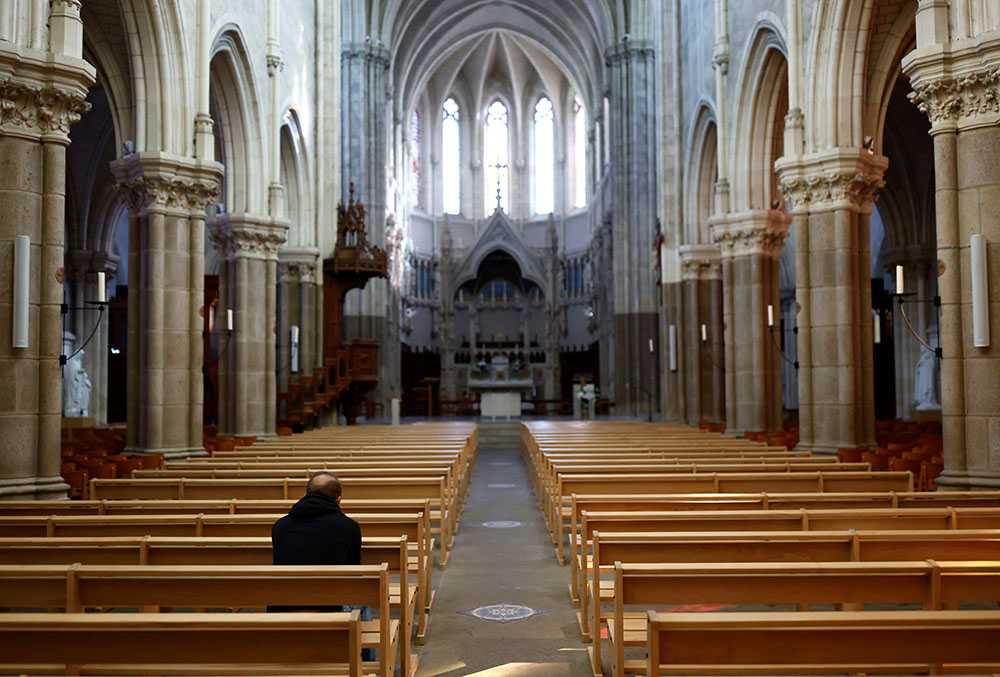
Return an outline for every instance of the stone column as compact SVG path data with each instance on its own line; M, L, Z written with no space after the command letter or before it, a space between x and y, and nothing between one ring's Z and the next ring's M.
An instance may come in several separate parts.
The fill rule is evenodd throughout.
M90 108L85 101L87 89L95 80L95 69L82 59L82 29L79 0L65 0L37 7L39 32L31 38L23 34L25 45L0 40L0 252L0 404L0 499L63 498L68 487L60 476L60 444L62 377L59 363L62 341L63 262L65 219L65 159L69 128ZM18 235L29 236L30 264L27 347L14 347L12 337L14 241ZM48 10L48 32L44 28L45 6ZM43 51L47 34L48 50Z
M657 235L656 104L656 65L652 46L624 40L607 51L606 56L610 86L611 191L614 247L611 273L614 287L614 372L616 413L647 413L651 403L653 411L659 411L659 386L658 369L650 368L650 340L654 347L654 355L659 349L659 314L653 244Z
M712 237L720 247L722 262L722 281L724 302L725 352L725 387L727 432L763 431L781 430L782 424L780 329L780 305L778 277L780 251L788 231L789 218L783 211L772 210L730 214L713 218ZM774 326L768 326L768 305L772 307Z
M882 178L888 159L857 148L842 148L808 155L786 156L777 162L783 192L790 201L795 222L798 320L800 448L835 454L838 448L865 448L874 447L874 396L872 344L869 219L874 192L883 185Z
M544 377L544 399L560 399L561 389L560 343L562 328L562 306L560 276L559 242L553 219L550 214L548 233L548 247L542 259L548 262L546 270L548 277L545 293L545 354Z
M310 249L283 249L278 254L278 301L276 342L278 391L287 391L289 382L298 380L298 376L290 373L290 357L291 325L299 326L299 374L311 374L316 362L315 330L317 319L315 271L318 264L318 251Z
M276 387L275 350L278 248L285 242L288 226L268 217L222 214L217 217L211 227L211 238L220 256L220 269L225 267L225 275L220 274L220 307L233 309L234 330L219 366L220 385L225 380L225 388L220 387L220 434L265 437L274 435L276 423Z
M451 273L453 250L453 242L447 217L446 217L441 231L440 258L437 291L440 301L438 305L440 334L439 344L441 348L441 372L440 391L442 399L458 400L457 373L455 363L456 342L454 328L454 301L455 291L452 287Z
M129 209L130 239L129 247L128 356L128 449L137 452L163 453L169 456L186 455L202 450L203 410L204 225L206 208L217 199L223 169L219 163L154 153L134 153L111 165Z
M715 422L725 420L725 398L722 305L722 265L719 247L714 245L688 245L680 247L681 281L666 285L665 298L669 322L677 327L677 372L670 372L667 364L668 390L671 394L671 419L695 425L703 421ZM702 340L701 324L705 324L705 339Z
M996 39L997 31L983 32L983 27L996 26L995 10L990 3L968 7L921 0L917 15L917 49L904 58L903 67L913 85L912 99L931 121L935 157L938 288L941 297L940 322L942 413L945 469L937 484L947 489L1000 488L1000 334L1000 175L1000 125L1000 51ZM970 243L972 234L982 234L987 244L989 315L989 345L978 347L973 342ZM992 19L983 13L994 12Z
M376 40L371 43L346 43L342 50L342 110L341 199L346 205L350 186L354 184L356 197L364 205L366 212L367 237L369 244L385 248L386 205L389 156L390 85L389 80L390 52ZM375 278L369 281L363 290L347 294L344 307L346 334L351 338L375 339L379 341L379 382L374 398L387 403L389 382L398 382L398 365L393 373L390 345L399 342L398 325L393 333L387 320L390 301L387 280Z

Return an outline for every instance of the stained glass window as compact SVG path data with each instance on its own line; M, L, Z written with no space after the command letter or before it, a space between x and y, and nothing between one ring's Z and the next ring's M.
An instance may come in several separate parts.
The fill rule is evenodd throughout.
M420 181L421 177L420 128L420 111L418 106L413 112L411 118L410 157L411 166L410 169L410 181L409 190L411 207L416 208L421 208L421 186Z
M507 108L499 99L490 105L487 111L484 160L485 190L485 210L488 217L498 205L504 212L509 213L509 192L508 114Z
M586 114L582 104L578 98L574 102L574 152L573 156L574 178L574 187L573 206L578 209L586 206L587 185L586 166Z
M535 175L533 183L535 208L536 214L546 214L552 212L554 207L554 120L552 103L548 98L542 97L536 105L534 114L535 134Z
M443 108L442 135L443 142L442 157L443 211L448 214L459 214L461 210L461 170L460 147L459 106L452 97L445 101Z

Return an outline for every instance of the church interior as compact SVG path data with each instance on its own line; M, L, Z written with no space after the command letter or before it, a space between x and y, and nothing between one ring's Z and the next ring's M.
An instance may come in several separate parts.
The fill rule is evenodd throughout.
M1000 1L983 0L3 0L0 4L0 601L0 674L331 674L438 677L523 675L1000 673L1000 349L1000 159ZM363 525L363 561L356 571L271 567L269 526L301 496L309 474L323 469L343 479L343 511ZM321 594L375 611L291 614L253 611Z

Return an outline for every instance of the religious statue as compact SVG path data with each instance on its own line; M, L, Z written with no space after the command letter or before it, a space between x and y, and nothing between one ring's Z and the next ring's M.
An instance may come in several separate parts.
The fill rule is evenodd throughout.
M914 381L914 409L918 411L935 410L940 410L941 406L938 391L939 385L939 365L935 353L924 348L917 364ZM930 326L928 330L928 343L933 346L937 344L938 330L936 326Z
M73 354L73 347L76 336L69 332L64 332L63 339L63 354L72 355L67 361L63 373L63 417L87 417L89 413L89 403L92 385L83 363L84 350Z

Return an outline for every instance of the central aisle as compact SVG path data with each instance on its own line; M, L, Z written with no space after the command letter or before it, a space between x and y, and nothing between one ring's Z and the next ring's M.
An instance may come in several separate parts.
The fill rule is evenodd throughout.
M455 677L473 675L477 677L587 675L591 673L585 647L580 640L574 612L568 597L569 570L558 565L524 465L517 450L481 450L455 545L446 571L435 571L437 597L427 641L420 654L417 677ZM464 614L483 606L507 603L544 612L521 620L500 623ZM524 614L524 609L486 609L479 614ZM490 522L516 522L520 525L494 529L483 525Z

